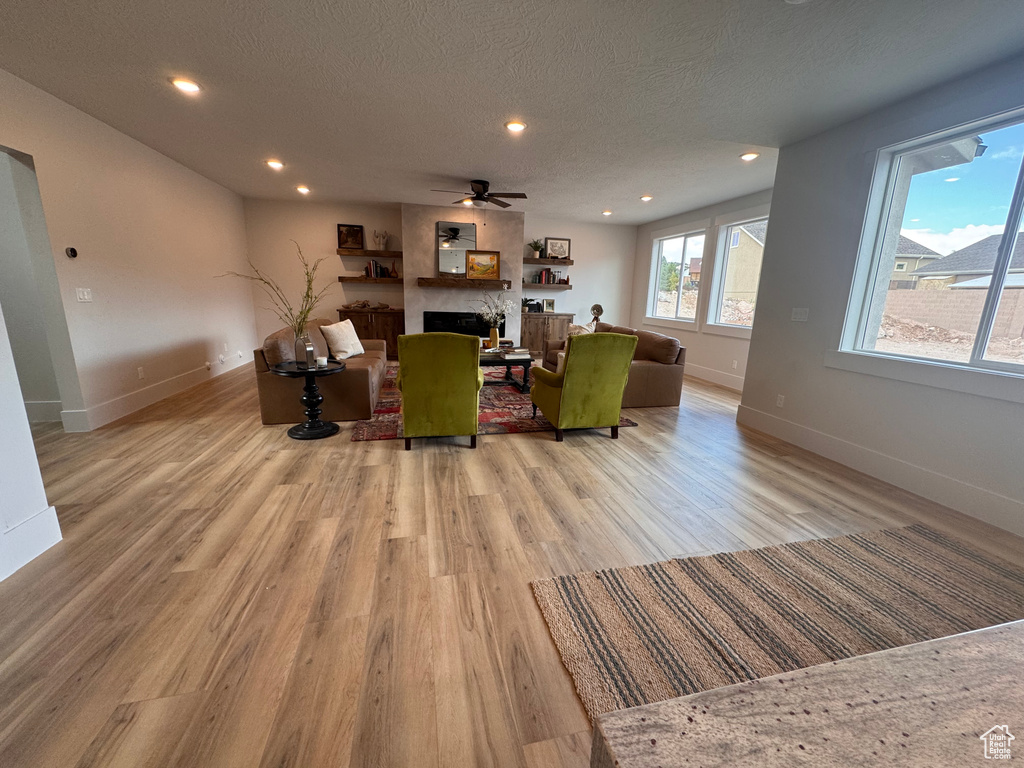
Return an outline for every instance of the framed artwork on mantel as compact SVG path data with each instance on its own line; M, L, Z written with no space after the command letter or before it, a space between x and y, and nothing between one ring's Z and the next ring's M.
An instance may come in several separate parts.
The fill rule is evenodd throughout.
M466 250L466 277L470 279L500 279L500 251Z
M362 225L352 225L338 224L338 249L360 250L364 250L364 231Z
M571 242L569 238L549 238L545 237L545 257L551 259L569 259Z

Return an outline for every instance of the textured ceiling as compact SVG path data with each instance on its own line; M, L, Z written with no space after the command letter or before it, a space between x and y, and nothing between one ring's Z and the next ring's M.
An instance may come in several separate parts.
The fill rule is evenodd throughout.
M634 224L772 186L777 147L959 74L1022 51L1021 0L821 0L794 6L779 0L509 0L348 0L253 0L157 2L153 0L0 0L0 66L244 196L292 199L296 183L308 183L315 199L445 204L453 198L429 188L461 189L468 178L489 178L494 190L526 191L530 197L513 208L584 220ZM190 100L167 86L171 75L191 76L205 87L200 97ZM510 136L502 125L515 116L530 126L523 135ZM274 155L288 163L282 174L269 171L261 162ZM736 156L754 146L763 158L745 165ZM644 192L656 196L650 204L638 202Z

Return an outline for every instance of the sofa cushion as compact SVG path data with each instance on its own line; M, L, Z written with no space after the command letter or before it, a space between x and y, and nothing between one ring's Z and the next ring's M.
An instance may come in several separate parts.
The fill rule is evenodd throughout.
M591 323L583 325L569 324L568 328L567 337L571 337L589 334L594 332L596 323L592 320Z
M637 331L638 341L634 360L648 360L668 365L674 364L679 353L680 343L677 339L661 334L645 331Z
M597 332L614 333L626 335L637 335L636 329L623 326L610 325L601 323L597 327Z
M345 320L334 324L321 326L320 329L334 358L338 360L344 360L354 356L363 354L364 350L351 320Z

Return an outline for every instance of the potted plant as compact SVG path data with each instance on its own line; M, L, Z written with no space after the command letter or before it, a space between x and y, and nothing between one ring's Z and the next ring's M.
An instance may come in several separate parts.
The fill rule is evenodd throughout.
M294 331L296 342L296 360L306 362L311 368L315 363L315 351L306 329L306 325L313 311L324 297L330 287L330 283L318 292L314 292L314 284L319 266L325 259L320 259L310 264L297 242L292 241L295 245L298 257L304 272L305 286L301 301L297 307L292 305L284 291L276 280L248 261L252 274L229 272L225 274L257 282L273 304L271 308L281 321Z
M522 299L522 310L525 312L540 312L541 310L540 303L535 299L524 297Z
M508 313L514 309L514 302L506 297L506 291L501 291L495 298L485 292L483 300L476 300L475 303L479 303L483 306L475 313L490 326L490 340L489 345L491 349L498 349L500 340L498 329Z
M534 239L527 244L534 252L534 258L541 258L541 252L543 248L543 242L539 239Z

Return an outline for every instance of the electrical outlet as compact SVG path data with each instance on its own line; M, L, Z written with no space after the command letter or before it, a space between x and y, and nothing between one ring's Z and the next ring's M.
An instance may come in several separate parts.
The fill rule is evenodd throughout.
M141 365L137 370L138 378L139 379L141 380L145 378L144 369Z
M225 361L225 356L222 354L220 354L219 357L219 362L223 364Z
M85 288L76 288L76 294L78 302L88 303L93 301L91 289Z
M809 312L808 308L792 308L791 320L795 322L805 322L808 320Z
M785 396L781 394L777 395L776 406L780 408L784 408Z
M733 370L737 370L738 365L738 361L737 360L733 360L731 365L732 369Z
M225 342L223 344L223 351L226 352L228 351L228 344L229 343Z

